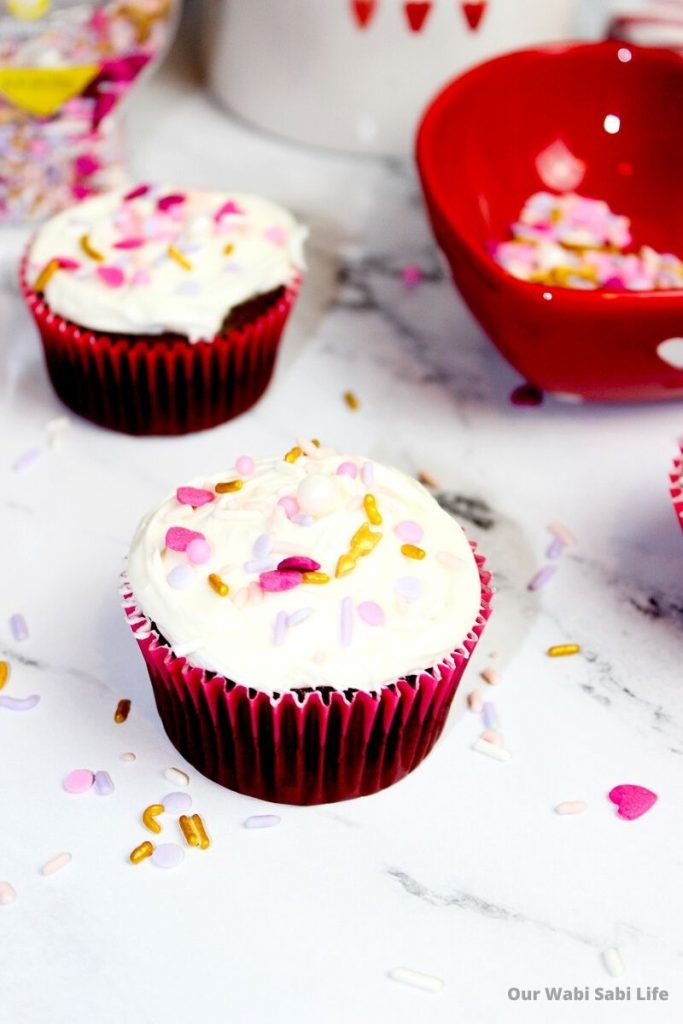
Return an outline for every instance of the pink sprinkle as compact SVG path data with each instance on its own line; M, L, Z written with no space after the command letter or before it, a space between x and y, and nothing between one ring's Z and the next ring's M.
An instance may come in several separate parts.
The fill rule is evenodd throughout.
M207 562L211 556L211 547L204 537L197 537L189 542L186 551L187 557L190 562L195 565L203 564Z
M179 503L189 505L197 508L214 501L215 496L211 491L185 486L177 489L176 496Z
M287 236L283 228L276 226L272 226L265 230L264 237L269 241L276 245L281 246L285 244Z
M138 248L145 244L145 239L141 238L132 237L126 238L114 244L114 248L120 250L128 250Z
M618 808L618 816L627 820L635 820L651 809L658 799L657 794L644 787L628 784L622 784L612 789L609 793L609 798Z
M196 540L204 540L204 535L199 532L176 526L169 528L166 534L165 541L165 546L171 550L182 552L186 551L190 543Z
M336 471L337 475L345 475L354 479L357 477L358 471L357 467L352 463L347 461L340 464Z
M546 552L546 557L553 560L557 559L562 553L566 545L564 541L559 537L555 537L549 546Z
M571 546L575 544L575 537L566 527L559 523L554 522L549 525L550 532L563 541L567 546Z
M353 625L353 605L351 597L345 597L341 603L341 641L343 646L347 647L351 646Z
M494 729L488 729L481 733L481 738L486 742L502 747L503 745L503 737L500 732Z
M277 504L283 508L287 516L290 520L299 513L300 508L297 500L292 496L283 496L278 500Z
M535 575L528 585L528 590L532 591L536 591L542 588L556 572L556 566L546 565Z
M100 167L100 162L96 157L90 154L82 154L75 160L74 165L77 176L87 177L95 173Z
M383 609L376 602L370 601L360 602L357 609L360 617L368 626L383 626L385 618Z
M124 201L130 201L145 195L150 191L151 186L147 184L143 184L138 186L129 192L123 197Z
M281 592L290 590L300 585L302 581L300 572L290 571L284 572L276 570L265 572L260 575L259 580L260 585L263 590L269 592Z
M480 673L485 682L491 685L499 685L502 680L501 676L495 669L489 666Z
M474 713L481 713L483 706L483 701L482 697L478 691L471 691L467 699L469 710Z
M97 266L97 274L109 287L116 288L121 287L124 283L125 278L123 272L119 267L108 265Z
M171 194L161 197L157 202L157 206L160 211L167 211L178 205L185 202L186 196L180 193L174 193L176 194Z
M277 565L277 571L314 572L320 570L321 566L319 562L304 556L292 556L283 560Z
M249 455L240 455L235 462L235 470L242 476L249 476L253 474L255 470L255 462Z
M214 215L214 220L218 223L224 216L231 215L240 215L245 212L240 208L238 204L231 200L228 200L218 209Z
M80 263L77 261L69 257L57 257L57 261L59 265L60 269L69 270L75 270L80 267Z
M279 611L276 616L273 633L273 646L281 646L284 642L287 630L287 614L283 611Z
M407 542L415 544L419 544L423 537L424 533L423 528L417 523L413 521L402 521L396 525L395 532L399 538Z
M149 271L143 268L141 268L135 271L131 279L131 283L134 285L146 285L150 283L151 279L151 275Z
M75 794L81 794L88 791L92 786L94 782L94 776L91 771L84 769L76 769L67 774L63 781L63 787L68 793Z
M409 289L412 289L418 286L423 280L423 271L418 265L406 265L402 271L402 280L405 287Z

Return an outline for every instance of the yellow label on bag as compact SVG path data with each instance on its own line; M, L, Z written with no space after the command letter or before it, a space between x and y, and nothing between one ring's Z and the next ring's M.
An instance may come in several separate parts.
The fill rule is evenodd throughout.
M6 0L6 6L9 12L17 18L24 20L33 20L43 16L49 9L51 4L51 0Z
M84 65L60 68L0 68L0 93L16 106L34 115L41 116L48 116L55 113L66 101L80 94L99 71L98 65Z

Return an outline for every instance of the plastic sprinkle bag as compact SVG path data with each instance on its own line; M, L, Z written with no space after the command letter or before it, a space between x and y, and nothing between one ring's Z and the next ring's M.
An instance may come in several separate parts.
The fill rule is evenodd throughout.
M99 3L71 0L0 0L0 224L35 220L47 217L83 198L121 184L123 148L117 108L141 75L161 59L169 44L175 27L178 5L176 0L108 0Z

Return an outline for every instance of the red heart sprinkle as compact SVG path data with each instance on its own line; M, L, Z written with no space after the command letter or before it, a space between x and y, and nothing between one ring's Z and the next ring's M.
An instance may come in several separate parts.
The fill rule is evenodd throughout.
M314 572L321 569L321 564L310 558L303 556L291 556L281 561L277 567L278 571Z
M162 197L158 200L157 204L158 210L165 211L177 205L184 203L186 198L183 194L178 193L174 194L170 194Z
M184 552L192 540L199 539L205 539L202 533L188 529L184 527L175 526L168 529L165 539L165 546L173 551Z
M622 784L612 789L609 793L609 798L618 808L618 816L627 820L635 820L644 814L654 805L658 798L656 794L644 787L628 784Z
M215 495L210 491L187 486L178 488L176 494L177 500L182 504L190 505L196 508L208 503L214 501Z
M150 191L150 186L146 184L141 184L143 185L138 186L129 192L123 197L124 201L130 201L143 196Z
M262 573L259 578L260 586L264 591L273 592L280 592L289 590L294 588L302 583L301 573L293 571L284 572L277 570Z
M97 268L97 274L108 286L116 288L122 286L125 280L123 271L119 267L103 265Z

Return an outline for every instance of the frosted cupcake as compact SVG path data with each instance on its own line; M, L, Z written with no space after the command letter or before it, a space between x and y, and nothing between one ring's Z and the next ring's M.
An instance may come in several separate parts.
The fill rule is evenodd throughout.
M229 470L185 484L142 521L133 541L122 591L126 613L147 664L162 721L173 744L199 771L225 786L265 799L296 803L318 803L369 794L395 782L419 764L439 736L457 686L489 614L490 578L461 529L420 484L392 468L302 442L284 456L256 462L242 455Z
M22 264L21 287L41 334L48 370L57 393L71 409L102 425L134 434L173 434L202 429L226 421L250 407L264 391L271 376L281 334L297 294L302 274L305 230L285 209L255 196L143 186L127 191L115 191L86 201L52 218L38 231Z
M670 492L675 512L681 528L683 529L683 438L679 442L679 451L677 456L675 457L671 471L669 475L670 483Z

